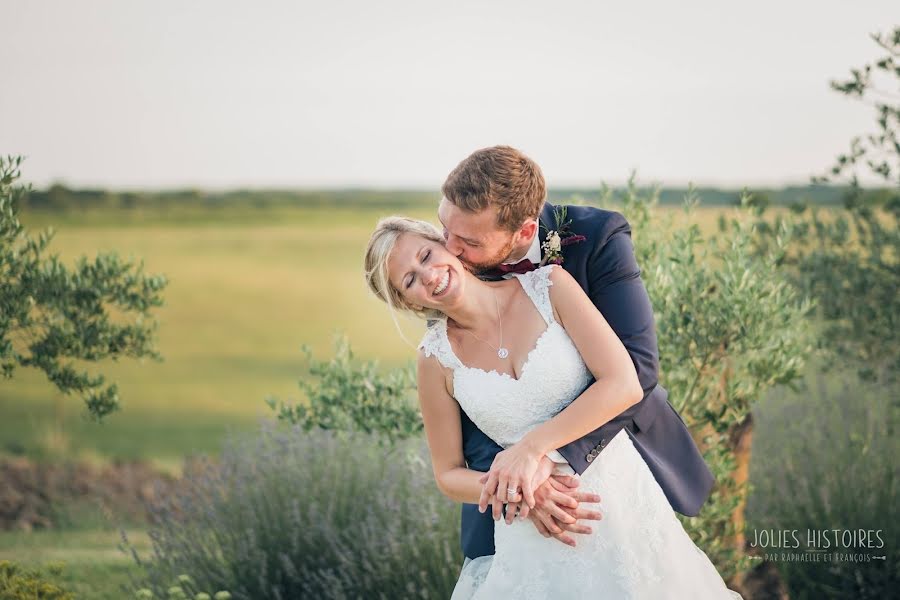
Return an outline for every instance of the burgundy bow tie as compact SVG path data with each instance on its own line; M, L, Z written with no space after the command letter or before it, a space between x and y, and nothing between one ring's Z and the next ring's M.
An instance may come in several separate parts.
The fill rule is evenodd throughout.
M533 262L527 259L521 261L514 264L502 264L493 269L486 270L482 274L489 277L502 277L503 275L511 273L522 274L535 270L538 267Z

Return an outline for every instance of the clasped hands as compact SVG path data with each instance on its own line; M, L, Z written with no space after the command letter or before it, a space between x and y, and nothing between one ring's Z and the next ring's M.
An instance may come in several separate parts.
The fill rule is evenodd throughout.
M483 513L491 506L494 520L498 522L503 515L503 505L507 505L505 520L510 525L517 515L520 519L529 518L543 537L552 537L566 544L575 547L576 543L569 533L591 534L592 528L578 522L582 520L599 520L603 517L599 511L581 507L582 503L600 503L600 495L577 490L580 481L577 475L553 474L554 462L544 455L528 447L526 443L520 443L498 453L495 458L489 471L479 479L483 486L479 502L479 511Z

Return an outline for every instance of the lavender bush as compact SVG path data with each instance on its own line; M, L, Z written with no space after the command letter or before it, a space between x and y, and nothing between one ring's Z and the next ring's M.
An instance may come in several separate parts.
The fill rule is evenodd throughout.
M197 585L205 589L228 589L234 599L343 598L449 598L463 559L457 547L458 507L437 492L422 439L401 443L388 450L371 436L265 425L254 439L229 439L220 459L198 461L187 470L182 488L150 508L153 555L148 560L131 553L144 570L142 579L134 582L135 588L148 588L161 598L179 573L190 573Z
M753 541L755 531L796 531L796 538L787 535L787 548L760 548L760 552L773 554L815 552L832 554L831 559L819 562L779 561L775 563L793 599L820 598L858 600L895 597L900 585L900 564L895 557L900 541L900 470L896 464L900 452L898 387L856 383L852 375L843 380L850 383L836 384L839 375L827 380L820 377L800 393L769 399L754 410L757 427L750 473L753 486L748 503L748 540ZM866 544L844 537L845 530L881 531L877 536L868 532ZM839 531L840 544L835 548L834 529ZM815 532L828 531L828 542Z

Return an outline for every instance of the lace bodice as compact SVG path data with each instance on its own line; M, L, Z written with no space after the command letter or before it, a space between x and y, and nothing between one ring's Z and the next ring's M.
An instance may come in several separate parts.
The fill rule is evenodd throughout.
M454 397L471 420L489 437L504 447L511 446L523 438L531 429L555 416L577 397L589 383L592 376L570 337L554 317L549 292L551 285L550 274L555 265L549 265L527 273L514 275L538 310L547 326L528 355L518 379L494 370L488 371L464 365L454 353L448 338L446 321L438 321L429 327L420 345L427 356L435 356L443 366L453 371Z

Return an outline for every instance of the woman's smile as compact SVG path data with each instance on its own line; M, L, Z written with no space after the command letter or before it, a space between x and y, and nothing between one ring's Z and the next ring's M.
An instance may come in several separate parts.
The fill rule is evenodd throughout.
M449 289L449 285L451 280L451 271L448 269L439 281L437 285L432 293L432 296L439 297L443 295Z

